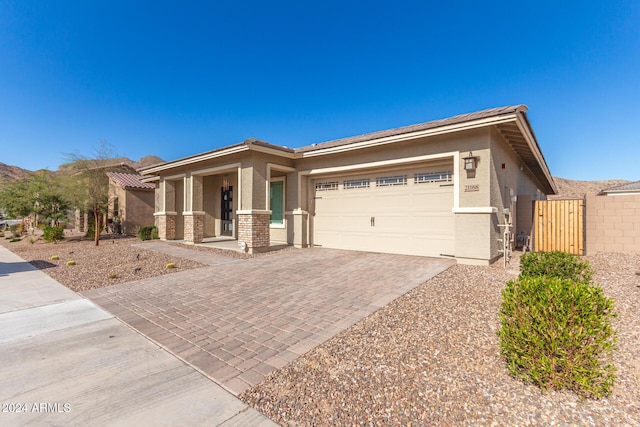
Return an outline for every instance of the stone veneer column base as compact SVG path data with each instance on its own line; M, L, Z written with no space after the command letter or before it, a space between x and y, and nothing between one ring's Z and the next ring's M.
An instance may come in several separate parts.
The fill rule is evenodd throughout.
M158 233L158 237L162 240L175 240L176 236L176 219L177 213L153 213L156 218Z
M249 253L260 252L264 252L268 250L270 243L270 232L269 228L271 211L237 211L238 233L238 242L245 242L247 249Z
M205 212L190 212L183 214L184 222L184 240L189 243L201 243L204 237L204 220Z

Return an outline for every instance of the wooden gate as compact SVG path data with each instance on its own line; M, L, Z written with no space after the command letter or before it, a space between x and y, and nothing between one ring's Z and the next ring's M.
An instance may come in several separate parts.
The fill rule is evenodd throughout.
M534 251L539 252L560 251L578 255L584 255L584 199L573 199L571 200L556 200L536 201L534 208Z

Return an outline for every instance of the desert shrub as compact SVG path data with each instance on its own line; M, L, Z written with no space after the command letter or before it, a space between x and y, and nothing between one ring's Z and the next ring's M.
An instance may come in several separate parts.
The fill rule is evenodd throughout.
M87 238L91 238L91 239L95 238L95 222L89 222L85 236ZM104 226L102 224L100 227L100 232L101 234L104 230Z
M56 261L60 259L59 256L55 255L54 255L49 258L53 261Z
M607 360L616 340L616 335L610 322L615 315L612 299L604 297L601 288L588 282L547 276L521 277L509 282L503 292L500 313L501 329L497 332L500 339L500 350L512 375L537 385L544 389L569 389L584 397L601 397L610 393L615 376L615 366Z
M69 266L75 266L76 264L76 262L72 260L70 260L66 262L66 265Z
M156 240L159 239L158 231L157 227L154 226L151 232L151 238L152 240Z
M139 228L137 232L137 236L142 240L149 240L153 239L154 231L157 239L157 230L155 226L144 226Z
M9 229L12 234L14 238L16 238L20 237L23 233L24 228L23 223L19 223L21 224L11 225L9 228Z
M173 263L169 263L167 264L166 265L166 269L171 269L175 268L175 264Z
M43 239L47 242L56 242L64 239L64 227L54 227L45 225L43 229Z
M582 261L578 256L562 252L553 251L555 252L529 252L521 255L520 260L520 276L527 277L545 276L570 279L576 281L591 282L593 274L593 270L587 261Z

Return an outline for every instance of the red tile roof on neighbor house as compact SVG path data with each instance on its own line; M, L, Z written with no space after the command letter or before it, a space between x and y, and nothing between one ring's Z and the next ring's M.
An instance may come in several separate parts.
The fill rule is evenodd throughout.
M151 190L155 189L155 184L151 183L144 183L139 180L143 177L138 174L133 174L113 172L107 172L107 176L117 184L126 189L134 189Z

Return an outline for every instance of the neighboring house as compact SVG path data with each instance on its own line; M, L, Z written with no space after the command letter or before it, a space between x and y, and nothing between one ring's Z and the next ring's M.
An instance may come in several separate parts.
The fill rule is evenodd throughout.
M589 194L585 195L586 203L586 249L588 256L599 252L629 252L640 253L640 180L605 189L596 194Z
M266 251L271 243L284 243L298 247L317 246L345 249L440 257L452 257L463 263L487 264L500 256L503 225L510 217L514 223L513 234L523 231L529 234L532 224L532 202L558 192L526 115L527 106L520 105L494 109L292 149L252 139L233 145L142 169L143 181L156 183L155 217L161 239L198 243L209 237L228 235L244 243L250 252Z
M74 231L84 233L89 230L89 224L94 223L94 214L88 206L83 209L75 209L74 215ZM90 168L91 171L98 170L104 170L104 177L100 180L104 179L104 185L107 186L109 181L106 173L112 172L137 174L136 170L132 167L123 162L118 162L114 163L109 163L99 166ZM94 159L90 162L96 162Z
M623 184L613 187L602 190L598 195L615 196L619 196L640 195L640 180L635 182L631 182Z
M120 232L124 234L134 234L140 226L154 225L154 215L155 185L151 183L144 183L139 180L143 177L138 174L115 172L107 172L106 174L109 180L109 198L108 219L113 226L113 231Z

